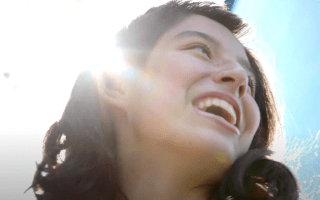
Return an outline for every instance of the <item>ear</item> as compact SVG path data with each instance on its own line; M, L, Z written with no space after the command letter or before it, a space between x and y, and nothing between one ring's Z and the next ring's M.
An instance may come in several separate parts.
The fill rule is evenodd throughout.
M107 72L102 72L100 76L97 79L98 92L100 101L103 107L106 105L120 109L125 111L127 107L127 97L128 93L124 78L119 75L109 74L105 73Z

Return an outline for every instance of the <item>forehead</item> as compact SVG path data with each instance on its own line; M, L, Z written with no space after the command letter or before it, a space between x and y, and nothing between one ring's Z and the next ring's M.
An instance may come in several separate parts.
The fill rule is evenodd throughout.
M199 15L191 15L183 20L172 28L167 31L158 41L154 47L154 48L161 47L167 47L167 45L178 41L183 39L187 39L193 37L198 37L205 38L213 40L212 43L226 53L225 55L234 56L244 58L246 58L246 54L243 46L230 30L221 24L213 20L203 16Z

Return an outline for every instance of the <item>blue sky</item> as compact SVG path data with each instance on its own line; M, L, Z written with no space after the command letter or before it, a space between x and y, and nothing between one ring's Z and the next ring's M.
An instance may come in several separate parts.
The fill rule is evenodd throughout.
M319 102L320 96L320 41L319 37L320 33L320 3L316 0L288 0L284 1L272 0L250 0L240 1L236 4L234 11L244 18L245 21L254 22L258 38L268 45L274 55L275 61L275 67L282 77L283 83L283 94L286 107L284 116L285 128L288 137L294 136L301 137L315 136L320 129L320 106Z
M314 0L287 0L283 1L275 0L239 0L234 8L234 12L240 15L246 21L255 25L257 39L267 45L271 50L275 60L275 68L279 73L282 80L283 88L282 88L285 106L284 119L284 126L286 133L287 142L286 147L287 152L286 163L293 172L298 180L301 190L300 199L320 199L320 178L319 147L320 141L318 137L320 130L320 106L319 102L320 98L320 41L319 37L320 33L320 1Z

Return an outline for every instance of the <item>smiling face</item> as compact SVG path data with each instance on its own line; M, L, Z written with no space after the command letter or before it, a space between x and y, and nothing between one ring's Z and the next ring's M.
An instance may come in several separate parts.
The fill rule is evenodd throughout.
M257 104L252 96L254 89L251 83L254 79L245 51L242 45L226 27L208 18L198 15L192 15L168 31L159 39L150 53L143 71L131 86L129 92L128 104L126 112L130 123L139 137L139 142L151 148L161 149L163 153L173 152L178 155L206 155L212 158L212 163L218 161L223 165L228 166L234 162L236 158L247 151L260 122L260 114Z

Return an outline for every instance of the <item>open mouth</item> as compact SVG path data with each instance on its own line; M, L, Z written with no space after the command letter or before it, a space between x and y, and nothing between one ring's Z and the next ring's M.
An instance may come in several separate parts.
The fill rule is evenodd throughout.
M193 107L194 106L198 112L198 113L208 118L210 118L217 122L224 127L228 129L238 133L239 135L239 125L240 119L239 110L237 104L235 103L231 100L223 100L229 98L227 97L223 99L219 98L218 97L213 95L214 97L199 98L198 100L193 103ZM232 104L233 104L237 105L236 106L235 108ZM233 102L231 105L231 103L228 102Z
M238 128L230 123L224 118L219 115L213 114L209 112L206 112L201 110L196 107L194 107L195 110L197 114L210 120L213 121L225 129L237 134L238 135L240 135L240 132Z
M223 118L231 124L236 126L237 122L237 116L233 106L226 101L218 98L207 98L205 99L197 102L195 106L199 109L205 112L215 115L217 115Z
M211 106L207 108L206 108L205 112L211 113L211 114L215 115L220 116L230 123L234 125L236 120L234 116L224 109L220 107L212 105L213 106Z

